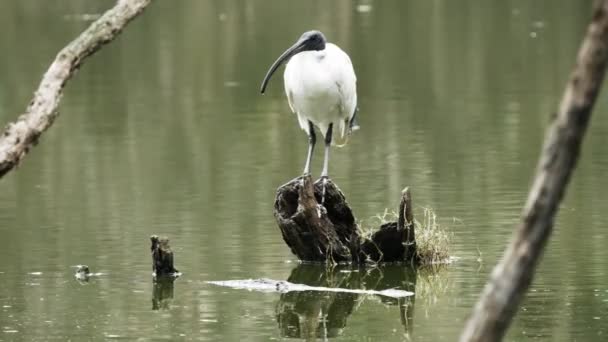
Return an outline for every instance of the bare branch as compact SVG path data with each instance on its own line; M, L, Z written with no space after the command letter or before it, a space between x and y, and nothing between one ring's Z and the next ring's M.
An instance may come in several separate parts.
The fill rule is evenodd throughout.
M503 337L520 303L532 280L535 269L542 254L543 249L552 231L554 218L578 158L580 148L593 107L604 77L608 55L608 0L598 1L594 9L593 17L579 51L576 65L568 83L559 108L548 130L534 180L522 216L522 221L502 259L494 269L489 282L486 286L461 336L460 341L498 341Z
M43 77L41 82L26 110L15 123L9 123L0 137L0 178L15 167L35 144L42 133L50 127L58 114L58 107L64 86L88 56L92 55L104 45L115 39L128 23L143 11L150 4L151 0L118 0L117 4L92 24L73 41L60 51Z

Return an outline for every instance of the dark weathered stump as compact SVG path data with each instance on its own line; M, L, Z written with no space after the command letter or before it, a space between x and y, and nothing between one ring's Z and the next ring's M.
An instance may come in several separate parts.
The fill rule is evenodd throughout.
M318 205L323 195L322 184L313 184L311 176L304 176L293 180L279 188L276 196L274 213L283 235L284 240L298 258L305 261L322 262L329 260L340 263L353 261L353 256L357 257L359 235L354 217L341 192L332 182L328 181L325 187L324 205Z
M311 176L307 175L295 179L278 188L275 201L274 214L285 241L295 255L302 261L315 262L350 262L354 263L375 262L417 262L413 217L411 207L411 198L408 188L403 191L398 222L391 222L383 225L369 239L361 236L352 211L340 189L329 179L323 186L323 180L318 180L314 185Z
M153 268L153 273L155 277L174 277L178 275L179 271L175 269L173 264L174 256L169 244L169 239L166 237L160 237L160 238L156 235L152 235L150 239L151 239L151 249Z
M402 192L398 218L398 222L388 222L380 226L379 230L372 234L371 238L364 241L361 245L361 253L368 260L376 262L380 261L389 262L403 261L408 262L417 263L416 246L411 197L409 188L405 188Z

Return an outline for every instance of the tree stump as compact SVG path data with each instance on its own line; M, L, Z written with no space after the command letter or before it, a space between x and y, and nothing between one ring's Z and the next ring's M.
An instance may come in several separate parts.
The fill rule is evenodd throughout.
M173 259L174 261L173 253L170 247L168 237L159 237L155 235L150 236L151 244L151 249L153 268L153 274L155 278L160 277L175 277L179 275L179 271L174 268Z
M299 259L306 262L350 263L362 264L368 262L397 262L418 263L410 191L406 188L402 195L398 221L384 224L370 237L362 237L353 213L340 189L330 180L313 182L310 174L292 180L278 188L274 208L274 214L285 242Z

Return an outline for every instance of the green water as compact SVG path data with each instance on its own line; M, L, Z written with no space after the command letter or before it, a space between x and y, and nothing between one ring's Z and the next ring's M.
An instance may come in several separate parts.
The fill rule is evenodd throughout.
M420 1L180 1L158 0L119 37L87 62L67 87L60 107L61 115L20 167L0 181L0 341L162 340L257 341L326 338L337 341L455 341L479 293L517 223L550 113L555 110L590 13L590 1ZM357 74L361 128L347 147L333 151L329 174L345 193L358 219L366 221L386 208L396 208L402 187L410 185L418 215L424 206L435 208L441 223L454 233L452 254L458 261L437 273L390 267L355 272L300 266L282 240L271 213L276 187L301 173L308 141L288 109L279 77L274 78L265 96L259 95L259 85L270 63L304 31L316 27L351 56ZM601 94L582 154L536 279L506 337L510 341L601 341L608 333L608 205L606 172L608 168L606 96ZM67 1L7 0L0 2L0 125L6 124L23 111L48 64L58 50L89 24L74 15L100 13L114 1L72 0ZM396 288L416 291L415 297L400 301L374 296L326 293L262 293L211 286L205 280L268 278L312 285L375 289ZM169 235L176 257L176 267L185 274L169 290L152 286L148 236L152 234ZM81 284L73 276L75 264L86 264L101 275ZM321 148L313 163L314 174L321 173Z

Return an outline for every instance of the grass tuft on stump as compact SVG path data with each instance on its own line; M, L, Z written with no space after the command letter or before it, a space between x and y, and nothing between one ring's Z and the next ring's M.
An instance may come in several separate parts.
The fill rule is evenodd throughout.
M432 208L422 208L422 214L419 209L415 211L419 212L414 215L415 233L417 246L417 254L421 265L429 265L446 264L450 262L450 250L452 235L445 227L439 224L436 213ZM392 221L397 221L398 217L398 213L392 210L385 209L383 213L373 216L368 223L362 221L359 225L360 233L362 237L370 237L375 232L375 228L373 228ZM417 217L422 217L422 221L418 221Z

